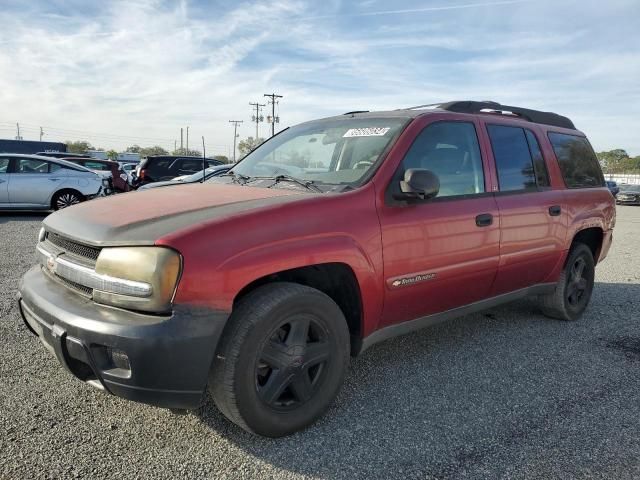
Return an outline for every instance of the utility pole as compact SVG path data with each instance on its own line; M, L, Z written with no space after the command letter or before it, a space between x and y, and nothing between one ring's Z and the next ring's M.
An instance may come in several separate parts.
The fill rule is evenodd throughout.
M40 127L40 143L42 140L42 138L44 134L43 129L44 128Z
M176 151L177 147L177 140L174 140L174 152Z
M268 117L268 123L270 118L271 127L272 133L271 131L271 136L275 136L275 124L279 122L279 117L275 117L275 106L277 102L276 99L284 97L282 95L278 95L274 93L269 94L264 94L264 97L270 98L270 102L272 106L272 113L271 117Z
M181 141L180 146L181 144L180 153L181 154L183 154L183 129L181 126L181 136L180 134Z
M259 137L259 122L261 122L265 119L260 114L260 108L266 106L266 104L253 103L249 103L250 106L255 107L256 112L255 115L252 115L252 119L256 124L256 138L255 136L256 141L256 143Z
M189 153L189 126L187 126L186 129L186 144L187 156Z
M22 140L22 137L20 135L20 130L19 123L16 123L17 130L17 134L15 139L18 140Z
M243 121L241 120L229 120L229 123L232 123L234 126L234 130L233 151L233 163L237 162L236 161L236 142L238 134L237 133L237 128L239 124L243 123Z

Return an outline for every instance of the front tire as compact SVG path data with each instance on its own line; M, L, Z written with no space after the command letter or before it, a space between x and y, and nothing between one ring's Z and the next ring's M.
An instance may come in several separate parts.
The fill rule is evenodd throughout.
M581 317L590 300L594 284L595 272L595 263L592 251L589 247L581 243L576 243L570 250L565 266L558 281L555 291L551 294L541 297L541 306L544 314L552 318L569 321L574 321Z
M342 385L349 359L349 333L343 313L332 299L318 290L298 284L279 282L259 287L239 301L226 328L210 374L209 389L218 408L227 418L249 432L269 437L281 437L302 429L314 422L328 409Z

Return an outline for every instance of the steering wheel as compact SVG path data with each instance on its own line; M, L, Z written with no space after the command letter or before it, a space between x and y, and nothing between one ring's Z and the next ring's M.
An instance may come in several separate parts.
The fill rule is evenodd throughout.
M373 161L363 160L356 163L353 168L354 169L366 168L371 166L373 165Z

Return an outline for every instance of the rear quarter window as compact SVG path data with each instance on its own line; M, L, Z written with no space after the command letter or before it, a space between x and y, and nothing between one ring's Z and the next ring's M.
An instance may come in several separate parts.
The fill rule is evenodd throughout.
M605 186L605 180L596 156L591 146L586 138L580 136L554 132L549 132L548 136L556 156L565 184L569 188L579 188L600 187Z

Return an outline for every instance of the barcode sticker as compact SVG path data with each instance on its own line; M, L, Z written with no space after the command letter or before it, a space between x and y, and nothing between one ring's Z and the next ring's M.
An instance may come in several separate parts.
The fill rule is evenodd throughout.
M369 127L367 128L354 128L347 130L343 137L343 138L354 137L384 136L390 129L390 127Z

